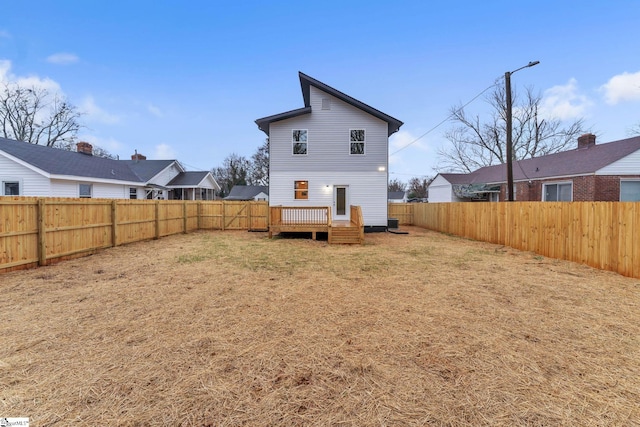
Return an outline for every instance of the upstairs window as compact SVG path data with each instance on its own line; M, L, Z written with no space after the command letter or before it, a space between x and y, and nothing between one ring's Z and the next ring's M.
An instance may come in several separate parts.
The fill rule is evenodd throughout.
M292 137L293 155L307 155L307 130L292 130Z
M79 197L82 198L92 198L92 185L90 184L79 184Z
M365 129L351 129L350 132L350 155L365 155Z
M294 198L298 200L307 200L308 198L308 181L295 181L294 184Z
M572 201L572 183L558 183L554 184L544 184L543 191L544 201L556 202L557 201Z

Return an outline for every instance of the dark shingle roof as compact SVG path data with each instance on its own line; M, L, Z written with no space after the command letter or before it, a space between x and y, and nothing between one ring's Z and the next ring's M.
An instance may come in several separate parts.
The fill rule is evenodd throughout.
M184 186L194 187L198 185L205 179L209 172L205 171L191 171L189 172L183 172L179 174L168 183L167 186L180 187L186 187Z
M403 191L389 191L388 194L388 199L393 200L400 200L404 198L405 194L405 192Z
M126 164L141 180L146 182L161 172L170 165L176 161L174 160L123 160L121 162Z
M239 185L234 185L231 190L229 194L225 199L230 200L251 200L257 195L262 192L268 195L269 191L269 186L261 186Z
M0 150L49 174L56 175L69 175L81 177L138 182L142 180L128 166L124 161L95 157L90 155L12 140L0 138Z
M538 157L513 162L513 171L514 181L535 180L558 177L589 175L635 152L640 150L640 136L627 139L575 149ZM471 184L502 183L507 181L505 163L481 168L468 174L440 174L453 184Z
M395 133L402 126L403 122L376 109L368 105L301 72L299 72L300 81L305 107L300 109L295 110L262 118L255 121L259 128L268 135L270 123L286 119L311 112L310 99L310 86L313 86L355 107L364 111L381 120L387 122L388 126L388 135Z
M441 173L440 175L446 179L449 183L454 184L464 184L469 183L470 177L469 179L469 174L455 173Z

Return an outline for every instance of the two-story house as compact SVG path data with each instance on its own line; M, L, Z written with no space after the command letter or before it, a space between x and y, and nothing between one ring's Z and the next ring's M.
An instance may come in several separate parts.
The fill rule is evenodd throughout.
M259 128L268 135L270 149L269 206L309 207L318 206L331 207L331 217L333 221L350 221L351 206L360 206L366 231L385 230L387 225L388 137L401 128L402 122L301 72L299 78L305 107L255 120Z

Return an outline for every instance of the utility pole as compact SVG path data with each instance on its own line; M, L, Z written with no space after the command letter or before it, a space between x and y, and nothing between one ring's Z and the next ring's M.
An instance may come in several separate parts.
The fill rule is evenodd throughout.
M513 130L512 123L512 102L511 79L511 75L519 70L537 65L540 61L531 61L526 65L510 72L509 71L505 72L506 111L506 145L507 167L507 186L508 202L515 201L514 196L513 167L513 147L512 134Z

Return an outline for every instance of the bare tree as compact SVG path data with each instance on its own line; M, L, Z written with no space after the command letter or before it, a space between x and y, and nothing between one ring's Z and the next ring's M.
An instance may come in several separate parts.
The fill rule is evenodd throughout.
M229 193L234 185L247 185L248 183L249 175L251 164L246 158L235 153L231 153L223 162L222 166L217 167L212 170L215 179L220 186L220 190L218 194L221 197L226 197Z
M406 183L394 178L388 182L388 191L392 192L395 191L403 191L403 193L406 189Z
M627 132L630 137L636 136L640 136L640 122L638 122L630 128L629 128Z
M51 94L45 89L37 87L26 88L15 82L8 82L0 90L0 132L3 137L40 145L52 146L60 142L74 142L78 131L81 127L79 120L81 115L74 106L57 94Z
M269 186L269 140L267 137L264 142L251 157L251 163L250 184L255 185L262 185Z
M444 135L451 142L450 146L439 150L440 162L439 169L466 172L470 172L481 167L506 163L506 95L504 87L497 86L486 100L492 109L491 117L483 122L479 116L469 116L462 107L451 108L451 119L456 125ZM565 150L574 145L576 137L585 132L583 119L576 120L566 125L559 118L543 118L540 113L542 99L540 95L536 95L531 88L527 88L522 103L515 93L513 97L513 155L515 160L541 156Z
M416 198L423 199L427 198L428 194L428 187L431 182L434 178L421 178L413 177L409 180L408 187L408 198L411 199Z

